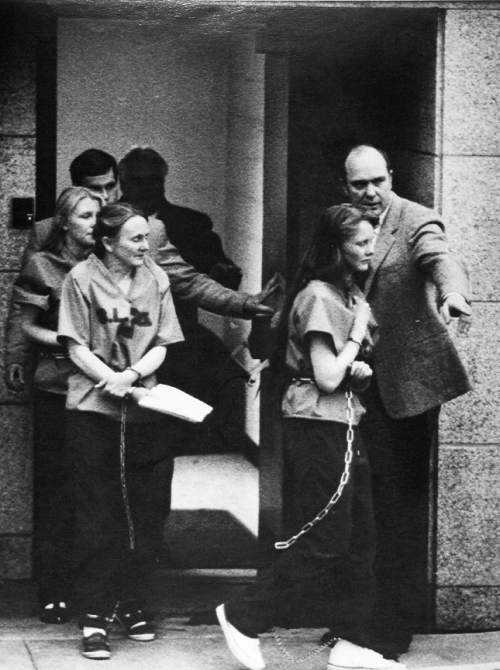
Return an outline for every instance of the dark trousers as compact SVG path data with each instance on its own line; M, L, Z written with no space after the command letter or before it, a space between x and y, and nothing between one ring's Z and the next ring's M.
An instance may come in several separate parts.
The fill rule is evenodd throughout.
M374 635L382 639L409 642L412 631L422 630L425 622L426 608L426 578L428 535L428 505L429 461L432 443L436 436L439 409L435 409L414 417L396 420L389 417L383 406L376 384L372 384L372 388L366 394L367 413L361 425L361 430L368 452L372 473L373 499L377 533L377 547L375 569L378 587L377 601L374 613Z
M37 582L39 603L43 605L51 601L67 601L71 598L72 584L72 554L74 519L74 508L72 490L69 479L70 469L65 442L65 396L36 390L34 397L34 571Z
M322 625L329 627L333 634L357 642L364 640L364 630L370 618L375 588L372 566L375 548L375 542L369 466L364 447L356 430L353 459L349 481L339 502L328 515L289 549L275 552L274 562L259 573L256 583L245 590L241 597L227 604L228 619L244 634L255 636L277 623L277 614L282 602L291 608L300 597L304 608L311 606L311 601L320 592L324 604ZM284 419L284 455L292 489L290 499L295 501L296 533L304 523L315 517L337 488L343 470L346 447L346 426L340 423L297 419Z
M188 341L174 345L169 350L165 363L160 369L158 376L160 382L173 385L213 406L213 412L200 425L174 419L169 419L172 444L175 451L179 455L236 451L244 448L249 443L244 428L244 399L246 379L241 369L231 358L227 347L208 329L198 325Z
M117 601L132 602L141 607L147 604L151 587L151 576L161 547L164 511L167 504L173 472L173 461L166 439L161 430L161 423L128 423L126 427L126 487L133 526L134 549L130 544L130 528L127 518L120 478L120 423L100 414L88 412L68 411L67 416L67 438L72 460L76 516L75 548L76 570L75 585L78 604L81 612L110 616Z

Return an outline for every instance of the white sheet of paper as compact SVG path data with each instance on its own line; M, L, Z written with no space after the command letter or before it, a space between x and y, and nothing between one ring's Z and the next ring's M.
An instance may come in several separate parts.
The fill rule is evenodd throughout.
M194 423L202 422L213 409L210 405L172 386L163 384L158 384L152 388L137 403L142 407L157 411Z

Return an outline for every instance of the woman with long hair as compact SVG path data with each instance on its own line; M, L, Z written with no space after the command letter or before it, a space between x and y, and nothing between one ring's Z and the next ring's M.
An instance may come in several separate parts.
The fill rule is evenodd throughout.
M69 273L63 285L58 334L76 367L69 379L67 402L67 448L72 462L76 515L75 544L75 589L81 614L80 623L83 629L82 654L91 659L109 659L108 627L112 621L120 621L128 638L138 641L154 640L155 633L145 608L149 593L148 584L162 540L163 517L173 465L173 458L159 422L160 415L141 408L131 397L134 386L152 387L156 382L154 374L165 358L167 346L183 339L174 308L167 275L149 257L148 222L140 212L127 203L115 203L102 208L94 229L95 253Z
M68 376L72 367L71 361L57 340L57 326L61 289L66 274L79 262L87 257L94 245L93 230L101 203L90 191L81 187L69 187L62 192L56 202L53 232L42 250L32 255L16 281L14 289L14 299L21 308L23 333L32 341L35 351L34 378L34 570L38 588L38 598L41 610L40 617L44 623L62 623L68 619L68 602L71 598L72 574L73 501L68 480L68 466L65 447L64 411Z
M374 247L374 224L367 215L349 205L339 205L326 210L319 222L293 284L282 318L286 340L284 355L288 378L281 404L284 458L297 529L289 541L278 544L275 560L240 597L217 607L216 612L230 651L249 670L260 670L265 667L257 636L279 622L280 604L297 602L299 593L307 606L307 598L321 593L322 624L329 628L334 645L330 652L328 669L351 668L374 670L405 667L369 648L368 628L375 590L373 571L375 537L368 457L357 430L364 410L358 394L369 384L372 372L368 362L375 328L370 309L355 279L368 271Z

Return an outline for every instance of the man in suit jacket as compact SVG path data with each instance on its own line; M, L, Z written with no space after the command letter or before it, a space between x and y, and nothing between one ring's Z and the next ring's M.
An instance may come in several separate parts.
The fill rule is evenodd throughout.
M182 300L173 290L175 306L186 341L172 346L159 374L160 378L204 400L214 406L214 411L201 426L179 425L175 442L182 446L182 453L235 450L245 445L246 439L244 428L244 386L241 370L230 357L226 347L211 331L198 323L198 307L202 305ZM212 221L205 213L171 203L165 196L165 183L168 173L168 165L162 156L150 147L134 147L119 162L119 176L122 199L134 205L146 214L155 230L160 222L164 237L174 244L184 259L200 272L217 281L227 288L237 290L242 276L240 268L225 254L220 238L213 230Z
M459 261L449 252L443 222L437 213L414 202L401 198L392 191L392 172L386 155L372 146L360 145L350 150L344 163L346 192L354 205L379 218L374 256L365 284L365 292L379 326L379 341L375 348L373 362L374 378L366 395L367 413L361 428L369 449L373 480L374 505L378 535L376 570L379 587L379 595L373 631L382 651L394 657L408 649L412 633L425 619L429 461L432 441L436 439L438 412L441 404L470 390L469 379L446 329L451 317L470 316L467 273Z

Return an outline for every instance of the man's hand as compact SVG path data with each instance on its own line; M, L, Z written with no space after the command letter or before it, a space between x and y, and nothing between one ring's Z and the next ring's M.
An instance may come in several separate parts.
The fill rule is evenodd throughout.
M452 318L465 317L470 318L472 313L470 306L462 295L454 292L447 295L442 304L440 309L440 313L445 323L448 325Z
M271 318L275 312L278 317L282 301L282 297L285 291L283 279L279 273L275 273L266 284L260 293L250 297L246 300L244 311L247 318L261 317L262 318Z
M262 292L248 297L244 305L244 318L253 318L257 317L266 318L270 318L274 315L274 310L261 302L265 297Z
M24 365L17 363L13 363L8 365L5 372L5 383L8 389L17 392L23 392L25 384L24 373Z

